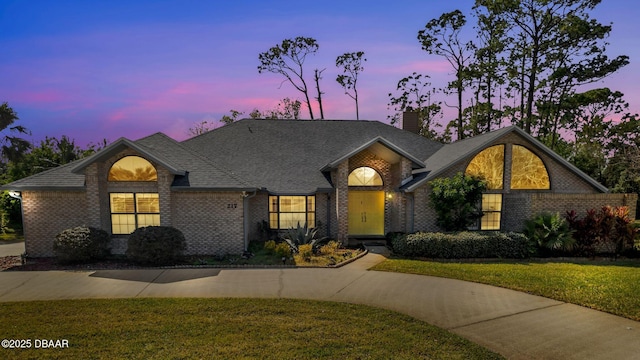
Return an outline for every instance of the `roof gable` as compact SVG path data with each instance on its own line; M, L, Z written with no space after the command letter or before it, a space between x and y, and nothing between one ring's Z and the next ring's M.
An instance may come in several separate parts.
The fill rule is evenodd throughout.
M499 140L509 134L514 133L523 138L536 147L537 150L542 152L564 167L601 192L608 192L608 189L580 170L575 166L550 149L537 139L516 126L510 126L487 133L455 142L444 146L425 162L425 168L413 172L416 174L423 174L403 187L403 189L410 192L441 175L460 161L467 158Z
M402 157L404 157L412 161L416 168L421 168L425 165L421 160L410 154L398 146L387 140L383 136L378 136L370 140L332 161L331 161L320 170L324 171L335 168L342 162L366 149L373 149L379 156L388 162L391 163L397 162L392 159L392 156L387 155L385 151L378 148L377 145L380 145L385 148Z
M133 149L145 158L154 162L166 168L174 175L184 175L186 171L165 156L159 154L155 151L143 145L142 143L134 142L125 138L120 138L103 149L92 155L80 161L77 165L73 167L72 172L80 174L90 165L96 162L105 161L118 153L126 149ZM152 136L160 136L156 134Z

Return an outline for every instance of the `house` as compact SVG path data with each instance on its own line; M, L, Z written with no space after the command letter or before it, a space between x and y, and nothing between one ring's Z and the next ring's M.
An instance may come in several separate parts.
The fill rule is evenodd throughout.
M344 241L382 236L391 231L409 232L438 230L434 212L428 205L430 180L463 172L483 176L490 186L482 198L483 217L477 227L482 230L521 230L525 220L542 211L584 210L605 205L628 206L634 217L637 194L614 194L520 129L512 126L446 145L416 135L417 118L409 116L404 121L405 129L399 129L376 121L304 120L267 120L245 119L181 142L159 133L134 141L122 137L90 157L13 182L1 187L21 196L27 255L36 257L52 256L52 241L61 230L83 224L104 229L112 235L112 253L125 253L128 235L138 227L153 225L175 226L185 234L188 254L214 254L239 253L246 249L249 241L259 237L259 224L269 224L270 229L281 230L305 223L330 237Z

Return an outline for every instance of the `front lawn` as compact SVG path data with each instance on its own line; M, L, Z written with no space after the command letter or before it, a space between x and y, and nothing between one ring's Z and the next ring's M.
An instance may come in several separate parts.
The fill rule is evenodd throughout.
M582 263L524 261L520 262L510 261L471 263L424 261L400 259L389 259L375 266L372 270L400 272L451 278L504 287L599 310L640 321L640 261L597 261Z
M456 335L404 315L385 310L353 304L283 299L119 299L115 300L74 300L4 303L0 304L0 321L3 339L31 339L31 349L0 349L3 359L33 358L44 359L54 358L117 359L379 359L500 359L501 357ZM68 340L69 347L57 349L34 349L36 339Z

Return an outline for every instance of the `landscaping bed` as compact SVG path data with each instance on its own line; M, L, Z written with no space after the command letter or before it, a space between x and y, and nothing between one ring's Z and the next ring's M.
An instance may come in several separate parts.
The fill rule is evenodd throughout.
M252 243L250 248L251 252L243 255L226 255L222 256L210 255L194 255L184 257L183 261L163 267L191 268L204 267L224 267L228 268L245 267L338 267L348 263L366 254L364 248L344 248L336 249L330 254L315 254L307 257L295 255L288 257L283 261L282 256L271 253L262 248L260 243ZM112 256L106 260L72 264L57 263L56 258L27 258L23 265L21 256L8 256L0 258L0 271L37 271L60 270L82 271L91 270L140 269L149 267L139 265L123 256Z

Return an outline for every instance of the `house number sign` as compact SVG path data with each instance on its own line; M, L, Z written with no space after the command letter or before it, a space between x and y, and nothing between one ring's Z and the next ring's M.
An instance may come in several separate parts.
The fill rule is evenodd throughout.
M233 209L237 208L237 203L231 203L227 204L227 209Z

